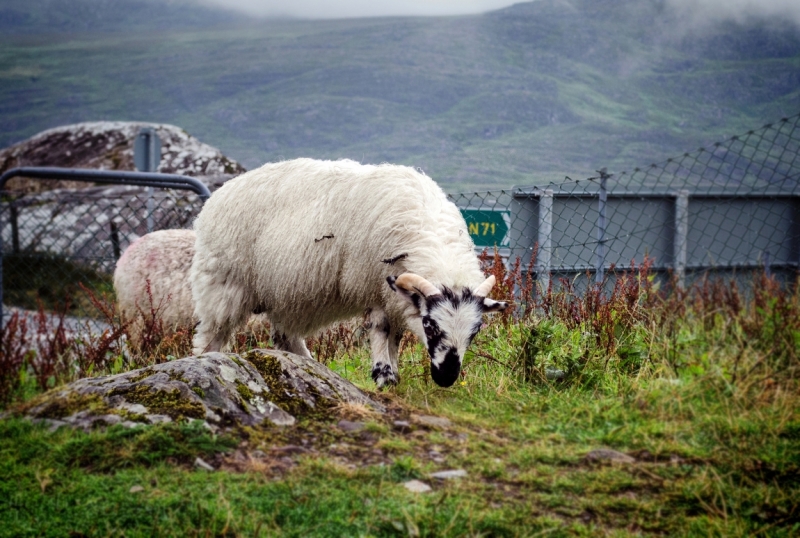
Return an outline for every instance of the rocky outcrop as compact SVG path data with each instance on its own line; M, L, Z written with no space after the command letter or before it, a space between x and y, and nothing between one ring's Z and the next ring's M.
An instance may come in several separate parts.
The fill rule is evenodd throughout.
M237 162L223 155L218 149L201 142L178 127L172 125L135 122L88 122L54 128L42 132L26 140L0 151L0 173L12 168L26 166L53 166L71 168L85 168L111 170L134 170L133 155L134 139L141 129L147 127L153 128L161 140L162 157L158 168L158 172L180 174L204 178L211 183L243 173L245 169ZM58 188L86 188L92 183L56 181L30 181L22 179L12 179L8 185L8 189L36 192Z
M4 255L32 256L53 255L87 266L102 273L110 274L120 253L139 237L153 230L189 227L202 206L196 194L185 190L152 189L130 186L96 186L91 182L30 180L25 178L14 178L7 185L14 193L6 197L7 204L0 208L0 229L4 242ZM119 170L133 170L133 140L143 127L154 127L162 141L162 157L158 171L196 176L213 190L231 177L245 171L243 167L220 153L217 149L202 143L179 128L170 125L127 122L96 122L65 126L45 131L21 143L0 151L0 172L19 166L51 166Z
M131 426L141 423L153 423L192 419L204 420L213 430L239 425L252 426L261 424L292 425L300 418L326 418L335 406L344 403L362 404L382 413L385 407L371 399L355 386L316 361L292 354L273 350L253 350L243 355L215 353L181 359L116 375L82 379L38 397L19 411L36 421L45 421L55 428L66 425L88 429L98 426L120 424Z

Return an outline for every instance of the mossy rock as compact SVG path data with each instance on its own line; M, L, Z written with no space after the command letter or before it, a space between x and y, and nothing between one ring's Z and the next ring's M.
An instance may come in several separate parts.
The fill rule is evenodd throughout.
M382 412L383 408L356 387L319 363L293 354L270 350L254 350L241 357L234 354L209 353L196 357L189 357L116 375L82 379L44 394L19 409L20 413L36 419L46 419L55 425L70 424L88 429L99 424L123 423L131 426L143 422L159 422L192 419L204 420L213 428L237 425L253 426L266 422L277 425L292 425L299 419L325 418L333 406L343 402L364 404Z
M370 399L351 383L318 362L293 354L279 351L258 349L249 351L242 356L246 362L255 367L270 390L274 402L295 416L317 416L326 413L327 409L341 402L347 402L364 404L383 412L383 406Z

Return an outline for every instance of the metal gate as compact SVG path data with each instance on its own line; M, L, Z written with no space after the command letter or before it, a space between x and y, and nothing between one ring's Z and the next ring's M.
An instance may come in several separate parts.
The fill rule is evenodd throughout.
M86 290L99 297L112 294L111 275L121 252L138 237L155 229L188 227L210 194L209 189L198 179L186 176L169 174L41 167L26 167L9 170L0 177L0 190L3 196L0 212L0 307L5 302L26 310L66 310L70 316L93 318L95 308ZM33 193L5 191L5 185L13 178L26 178L36 180L70 180L105 185L81 189L64 189Z

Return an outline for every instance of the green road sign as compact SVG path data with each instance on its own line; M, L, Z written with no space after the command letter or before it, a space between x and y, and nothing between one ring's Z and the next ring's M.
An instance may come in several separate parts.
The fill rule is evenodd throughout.
M510 211L476 210L478 209L461 209L462 215L466 221L469 233L475 245L479 247L506 247L509 243Z

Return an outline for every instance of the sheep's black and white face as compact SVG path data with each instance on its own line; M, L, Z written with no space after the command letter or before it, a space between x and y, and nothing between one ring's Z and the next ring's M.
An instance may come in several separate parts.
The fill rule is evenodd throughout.
M453 385L459 376L464 355L467 348L481 327L483 313L504 310L508 304L485 298L494 283L494 277L490 278L475 290L465 289L458 294L446 287L440 290L420 277L406 273L397 278L389 277L388 281L393 290L412 303L419 313L427 349L431 359L431 372L433 380L440 386L447 387Z

